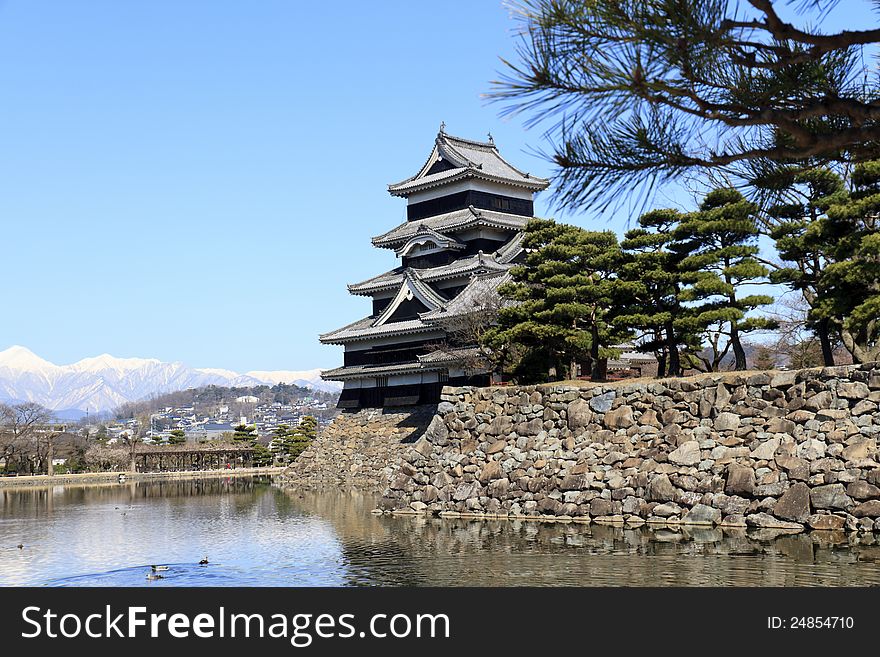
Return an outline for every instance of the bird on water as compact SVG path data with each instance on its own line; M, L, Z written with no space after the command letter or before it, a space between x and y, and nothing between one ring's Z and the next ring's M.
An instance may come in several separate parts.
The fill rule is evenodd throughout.
M209 564L208 557L206 556L201 560L199 561L199 565L207 565Z
M169 570L169 567L165 565L151 565L152 572L166 571Z

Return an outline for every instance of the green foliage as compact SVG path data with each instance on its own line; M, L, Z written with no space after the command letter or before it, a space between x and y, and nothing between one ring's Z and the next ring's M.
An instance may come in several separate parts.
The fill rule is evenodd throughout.
M524 264L511 269L513 282L500 287L499 294L518 303L500 309L497 327L491 329L484 335L484 344L495 350L509 349L512 344L525 347L528 356L515 372L522 379L540 379L551 369L566 370L571 378L575 377L578 362L589 362L593 378L603 378L605 360L616 353L612 346L628 338L628 331L611 322L611 311L616 306L618 291L615 278L622 256L616 237L612 231L595 232L545 219L531 219L526 227L523 246L529 251ZM541 369L534 368L540 361Z
M500 310L498 325L486 333L485 345L496 350L519 344L526 352L514 372L521 381L540 380L550 368L565 369L572 378L578 362L589 362L593 379L603 378L605 359L617 355L614 347L638 335L637 349L657 355L660 375L680 376L685 368L695 366L704 337L711 342L713 357L705 360L706 369L717 369L729 346L733 346L738 370L747 367L740 336L753 330L772 328L773 322L748 314L773 299L765 295L743 295L740 287L765 280L768 270L758 260L756 208L733 189L720 189L708 194L698 211L686 215L671 209L654 210L639 217L638 227L628 231L620 244L612 232L593 232L550 220L534 219L527 225L523 243L528 252L525 263L511 270L512 282L499 289L504 296L517 302ZM722 350L721 335L726 341Z
M627 192L671 181L703 168L719 169L735 176L748 172L754 164L815 160L844 162L875 157L880 131L875 109L879 93L875 75L863 73L865 62L879 39L874 25L843 33L822 25L828 2L801 2L805 15L780 17L776 12L793 3L780 0L737 2L733 0L523 0L517 13L524 24L515 62L507 62L507 76L496 83L494 98L506 102L510 112L531 112L530 123L548 122L556 142L552 159L559 168L555 180L557 200L568 209L632 198Z
M741 336L752 331L776 328L776 323L765 318L746 315L751 311L773 302L773 296L741 293L741 288L746 285L765 282L769 270L757 260L759 249L757 245L758 229L756 218L758 208L734 189L722 188L708 193L698 211L684 215L673 233L675 240L669 248L681 258L678 264L684 286L678 298L691 304L680 323L690 332L701 334L709 340L712 358L703 358L706 369L716 371L728 347L733 349L736 370L746 370L747 362ZM722 335L727 343L722 349Z
M253 443L255 439L254 433L256 429L256 426L241 424L235 427L234 426L233 440L239 442Z
M254 466L261 467L272 465L274 458L273 453L266 447L259 443L253 444L253 462Z
M683 369L681 355L682 350L699 351L699 329L680 296L684 284L682 266L683 255L669 248L674 244L674 232L684 216L674 209L661 209L643 214L638 221L639 227L628 231L621 245L626 257L619 271L619 289L625 301L614 321L621 327L638 330L641 338L637 347L641 351L655 354L658 360L658 376L680 376Z
M170 432L168 440L168 444L173 445L185 444L186 440L185 431L180 429L175 429Z
M870 161L855 166L852 176L853 190L849 193L841 191L826 198L827 218L822 227L831 255L830 261L820 275L817 286L821 298L810 313L814 319L831 319L839 326L843 342L856 362L870 362L880 359L880 161Z
M275 432L276 437L271 445L278 459L287 462L292 461L302 453L317 436L317 420L312 416L304 416L297 427L292 429L285 425L280 425Z
M771 194L773 199L767 210L767 233L774 241L775 247L784 264L770 273L770 280L775 283L782 283L800 294L811 309L820 304L819 280L824 269L833 257L825 215L826 199L844 192L844 183L840 176L825 167L806 168L790 165L775 170L772 176L762 178L756 181L757 190ZM819 341L824 365L834 365L833 346L838 330L832 317L815 314L807 320L807 327L815 333Z

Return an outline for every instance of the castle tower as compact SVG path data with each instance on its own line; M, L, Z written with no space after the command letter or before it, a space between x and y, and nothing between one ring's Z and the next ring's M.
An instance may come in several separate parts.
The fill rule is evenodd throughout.
M338 407L348 409L438 403L442 385L487 385L489 373L472 368L474 345L461 344L447 330L454 319L476 311L485 295L509 278L508 270L522 258L522 231L533 214L533 195L547 187L549 182L518 170L502 158L491 137L486 143L449 136L442 125L430 155L416 175L388 187L390 194L407 199L407 222L371 240L375 247L393 249L401 261L397 268L348 287L350 294L372 297L372 313L356 322L320 336L321 343L344 345L344 366L321 373L324 379L345 382Z

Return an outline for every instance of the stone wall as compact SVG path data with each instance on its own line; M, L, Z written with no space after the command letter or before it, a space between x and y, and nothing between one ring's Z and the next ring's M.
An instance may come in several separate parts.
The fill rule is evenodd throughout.
M565 517L603 522L664 525L693 524L771 527L788 530L817 529L880 530L880 465L876 448L880 430L880 363L786 372L729 373L682 379L597 384L486 388L446 388L437 414L421 439L403 449L380 505L383 510L454 515Z
M363 409L355 413L344 412L335 419L276 481L283 486L345 485L366 489L381 489L386 486L393 471L392 465L397 462L405 449L422 435L436 412L436 406L419 406L402 409Z

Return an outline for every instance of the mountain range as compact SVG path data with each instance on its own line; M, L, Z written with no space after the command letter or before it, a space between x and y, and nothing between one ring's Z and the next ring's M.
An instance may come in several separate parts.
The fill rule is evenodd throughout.
M111 410L124 403L144 399L152 395L208 385L235 387L250 387L259 385L284 383L327 392L336 392L342 387L334 382L325 382L320 377L320 369L300 371L253 371L242 374L229 370L208 368L192 368L180 362L165 362L149 358L119 358L106 354L81 360L70 365L57 365L40 357L25 347L16 345L0 352L0 402L36 402L56 412L59 416L74 418L87 412L98 413Z

